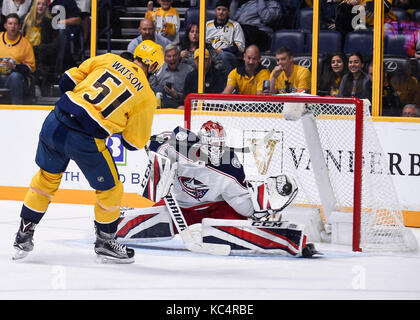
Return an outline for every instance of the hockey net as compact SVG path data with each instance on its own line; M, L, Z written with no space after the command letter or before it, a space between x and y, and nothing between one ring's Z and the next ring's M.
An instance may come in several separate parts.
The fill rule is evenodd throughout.
M417 249L417 243L410 230L404 227L402 213L392 179L388 172L385 156L375 130L370 114L370 103L354 98L343 98L321 97L306 95L254 95L190 94L185 101L185 119L187 128L196 132L206 120L219 121L225 128L228 146L240 148L262 140L274 128L274 133L265 143L260 145L251 152L236 153L242 163L248 180L262 180L266 177L284 173L295 177L299 190L294 205L320 208L326 223L331 212L353 212L353 251L409 251ZM285 103L305 104L309 112L295 121L285 120L282 114Z

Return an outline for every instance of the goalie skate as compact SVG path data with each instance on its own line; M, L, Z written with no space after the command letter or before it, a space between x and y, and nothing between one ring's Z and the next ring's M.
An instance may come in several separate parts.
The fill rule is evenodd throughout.
M14 260L18 260L24 258L32 251L34 246L33 239L35 224L31 222L25 221L23 218L22 220L13 245L16 251L12 258Z
M134 250L120 243L115 239L113 234L107 234L97 230L97 236L95 244L94 250L97 255L96 261L99 263L115 263L126 264L134 262Z

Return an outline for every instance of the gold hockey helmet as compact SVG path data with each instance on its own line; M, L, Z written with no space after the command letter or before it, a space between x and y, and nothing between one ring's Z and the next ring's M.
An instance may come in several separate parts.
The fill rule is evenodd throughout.
M149 66L149 72L152 73L158 71L164 62L164 57L162 47L158 44L150 40L145 40L140 43L136 48L133 55L134 58L138 58L145 64Z

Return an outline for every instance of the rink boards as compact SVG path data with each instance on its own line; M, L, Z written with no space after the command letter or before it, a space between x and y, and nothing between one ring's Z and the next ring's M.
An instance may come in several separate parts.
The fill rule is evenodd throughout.
M34 161L39 132L45 118L52 108L48 106L4 106L0 106L1 131L0 147L3 155L0 159L1 170L0 181L0 200L22 200L25 194L31 179L38 169ZM389 173L392 177L403 210L406 225L420 227L420 198L418 194L420 187L420 151L417 147L420 139L420 119L405 119L384 117L375 119L374 125L386 154L385 156L389 164ZM129 152L123 148L120 140L116 135L107 140L107 144L111 151L118 168L120 178L124 185L123 205L139 207L150 206L151 201L136 195L148 160L145 151ZM71 161L67 170L64 174L60 188L52 202L64 203L91 204L95 202L95 195L78 167ZM178 125L183 126L184 120L183 110L158 110L155 116L152 130L153 134L171 130Z

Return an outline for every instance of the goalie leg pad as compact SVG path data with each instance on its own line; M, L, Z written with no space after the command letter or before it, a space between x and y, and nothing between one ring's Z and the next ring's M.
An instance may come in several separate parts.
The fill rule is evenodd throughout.
M202 223L202 235L204 243L226 244L230 246L232 254L268 254L290 256L302 256L302 250L306 244L306 237L304 233L304 226L288 222L256 221L248 220L204 219Z
M116 237L126 243L134 243L149 242L169 240L174 236L173 224L165 205L160 202L152 207L128 210L123 213L118 222L118 227Z

